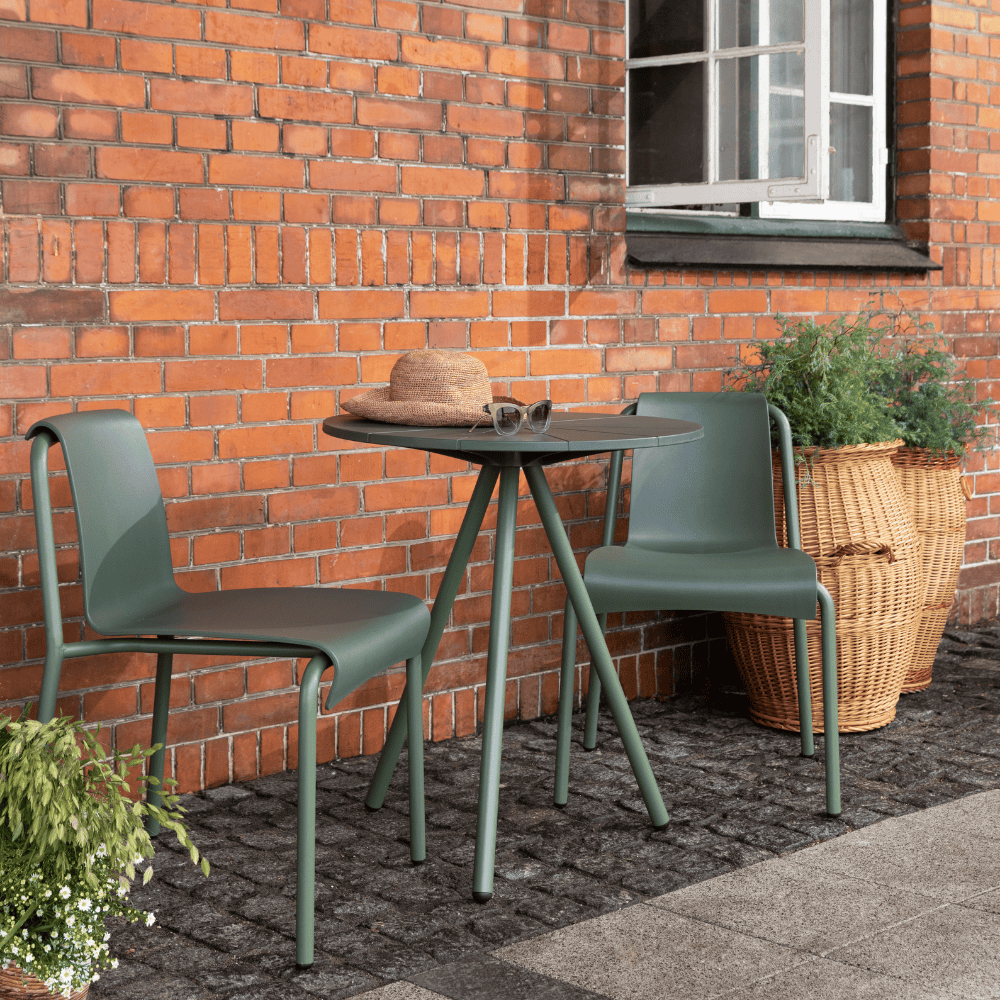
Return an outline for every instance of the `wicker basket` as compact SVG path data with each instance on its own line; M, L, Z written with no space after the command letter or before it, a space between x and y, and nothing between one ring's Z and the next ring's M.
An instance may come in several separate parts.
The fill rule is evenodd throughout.
M0 1000L48 1000L59 997L64 998L65 994L52 994L42 981L29 974L23 973L21 969L11 963L4 968L0 968ZM81 990L71 994L70 1000L83 1000L88 994L90 984L88 983Z
M802 548L816 560L819 579L831 593L837 613L839 730L844 732L865 731L884 726L894 718L901 687L911 663L924 591L917 535L890 460L902 442L895 441L833 449L806 449L807 462L796 465ZM769 727L799 731L792 620L775 617L729 613L724 616L731 646L750 699L750 717ZM820 623L818 619L806 622L814 731L823 732ZM787 545L780 463L776 452L773 461L776 527L779 544Z
M893 466L904 495L920 541L921 561L926 587L925 603L918 619L914 657L902 688L903 694L925 689L931 683L933 662L953 603L958 576L963 558L965 537L967 488L960 471L961 460L953 454L936 454L925 449L901 448L892 458Z

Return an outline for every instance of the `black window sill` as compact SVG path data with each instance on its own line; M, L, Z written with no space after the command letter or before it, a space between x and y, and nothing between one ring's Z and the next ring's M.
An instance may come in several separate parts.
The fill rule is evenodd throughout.
M704 267L884 270L891 271L922 272L942 269L923 249L908 244L899 228L890 224L817 222L715 217L668 216L626 212L626 246L629 263L649 267Z

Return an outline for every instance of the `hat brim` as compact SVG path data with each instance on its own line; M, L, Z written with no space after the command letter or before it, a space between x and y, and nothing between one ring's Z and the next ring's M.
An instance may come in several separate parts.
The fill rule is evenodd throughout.
M341 408L349 413L372 421L413 426L445 426L468 427L488 423L490 418L483 412L482 403L442 403L427 401L399 401L389 399L389 387L380 387L358 396L341 402ZM493 395L493 402L519 402L510 397Z

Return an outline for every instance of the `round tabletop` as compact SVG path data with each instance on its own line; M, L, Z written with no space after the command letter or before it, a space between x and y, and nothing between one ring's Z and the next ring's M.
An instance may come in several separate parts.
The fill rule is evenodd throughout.
M533 433L525 424L517 435L500 436L489 422L470 431L467 427L421 427L374 422L351 416L328 417L323 423L323 431L334 437L376 445L417 449L464 459L475 463L503 466L543 465L607 451L655 447L697 440L704 435L700 424L675 419L602 413L553 413L549 429L544 433Z

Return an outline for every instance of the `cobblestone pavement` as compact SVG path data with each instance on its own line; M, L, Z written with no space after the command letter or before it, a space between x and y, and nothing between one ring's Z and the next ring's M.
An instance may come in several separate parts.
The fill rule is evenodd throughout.
M357 758L320 767L318 802L316 964L307 970L294 966L296 775L293 771L186 798L193 838L213 864L208 880L178 851L172 837L157 847L154 881L132 894L136 905L156 911L156 926L115 925L111 947L122 963L91 988L94 1000L298 1000L351 997L393 981L418 976L426 985L472 963L496 964L487 954L508 944L840 835L854 828L1000 786L1000 622L969 631L950 630L941 644L930 689L901 699L895 721L878 732L841 735L844 814L836 821L825 816L821 736L815 760L798 757L798 737L750 723L742 697L633 702L632 708L672 819L665 831L651 829L611 719L603 718L597 752L587 753L574 744L569 805L562 811L551 806L555 726L549 719L505 728L495 894L483 907L470 900L480 740L455 740L426 746L428 861L417 868L408 863L405 754L382 811L369 814L362 804L375 759ZM502 995L486 986L483 998ZM575 717L578 742L583 717Z

